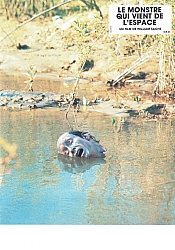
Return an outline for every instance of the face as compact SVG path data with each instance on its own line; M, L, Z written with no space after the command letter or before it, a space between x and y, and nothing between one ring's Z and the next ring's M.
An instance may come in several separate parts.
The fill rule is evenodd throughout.
M93 158L100 157L105 157L104 152L108 151L107 150L92 138L90 134L86 133L83 134L83 138L82 138L79 136L72 134L70 134L67 132L62 135L59 138L57 142L57 146L58 150L61 154L67 155L71 157L75 157L90 158L95 157Z

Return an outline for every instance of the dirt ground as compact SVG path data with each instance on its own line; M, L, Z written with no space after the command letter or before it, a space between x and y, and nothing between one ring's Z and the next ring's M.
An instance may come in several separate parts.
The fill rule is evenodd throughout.
M136 35L129 36L125 35L108 35L108 7L104 5L101 9L104 17L102 20L96 11L91 11L73 14L63 18L55 17L49 18L39 17L35 20L30 22L14 32L8 37L0 42L0 88L4 90L14 89L20 91L26 91L24 81L28 79L26 74L31 64L37 71L36 77L33 84L34 91L50 92L55 93L62 91L60 94L71 92L73 87L72 82L77 77L81 65L80 62L81 55L80 50L82 43L87 54L87 63L80 77L81 79L78 87L82 90L81 95L92 100L100 98L104 100L128 100L133 101L137 97L143 102L148 101L160 103L168 103L174 107L175 101L167 99L166 96L154 98L153 92L157 78L158 68L158 56L152 56L144 64L140 65L131 72L131 77L125 83L125 85L115 88L109 84L113 80L122 72L138 59L140 53L139 42L140 37ZM0 17L1 27L0 41L10 31L19 25L18 20L11 20L7 21L4 17ZM76 31L75 21L87 24L87 33L82 39L81 33ZM90 52L88 50L89 46L93 47ZM69 85L68 89L66 84Z

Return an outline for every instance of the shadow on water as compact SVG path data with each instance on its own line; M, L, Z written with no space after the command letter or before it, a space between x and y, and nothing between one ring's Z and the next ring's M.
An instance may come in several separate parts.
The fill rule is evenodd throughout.
M175 224L175 143L175 121L147 121L130 118L123 124L120 119L116 118L115 128L111 123L111 116L93 112L82 111L77 114L77 123L81 130L91 132L107 150L105 159L77 159L65 157L58 154L56 146L57 140L60 135L69 129L65 119L65 113L56 108L32 111L1 111L0 125L1 129L1 136L10 143L18 144L18 158L10 163L4 166L1 173L0 200L0 224L116 224L128 225L133 224ZM1 148L1 155L5 154Z

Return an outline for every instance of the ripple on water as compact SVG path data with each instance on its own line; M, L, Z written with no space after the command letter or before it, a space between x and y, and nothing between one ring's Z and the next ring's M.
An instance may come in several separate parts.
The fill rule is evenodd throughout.
M56 143L59 136L64 132L70 130L65 120L65 114L59 110L43 110L14 112L6 111L1 113L0 125L2 129L1 136L10 142L18 144L18 158L4 169L2 176L0 198L1 209L0 214L0 224L175 224L175 201L174 182L175 170L174 166L175 138L175 128L168 122L146 122L129 119L127 124L122 124L117 121L114 128L111 123L111 116L105 115L99 113L83 111L77 114L77 123L82 130L91 132L107 149L105 162L86 167L80 168L72 172L62 165L57 155ZM70 112L69 117L72 124L76 128L72 114Z

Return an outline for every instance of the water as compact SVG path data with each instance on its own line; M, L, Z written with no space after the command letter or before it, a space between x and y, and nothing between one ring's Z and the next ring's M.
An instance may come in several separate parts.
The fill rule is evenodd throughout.
M0 199L0 224L81 224L115 225L146 224L175 224L175 125L175 121L141 121L134 119L129 119L123 124L118 117L114 128L111 123L111 116L99 113L83 111L77 115L77 123L82 130L91 132L107 149L105 160L94 160L90 161L78 159L66 158L58 156L56 145L57 139L61 134L69 129L64 117L65 112L58 109L44 109L46 110L23 111L7 111L1 110L1 136L9 142L18 144L18 158L5 166L1 166ZM71 112L69 116L71 124L75 126ZM1 149L2 158L7 154Z

